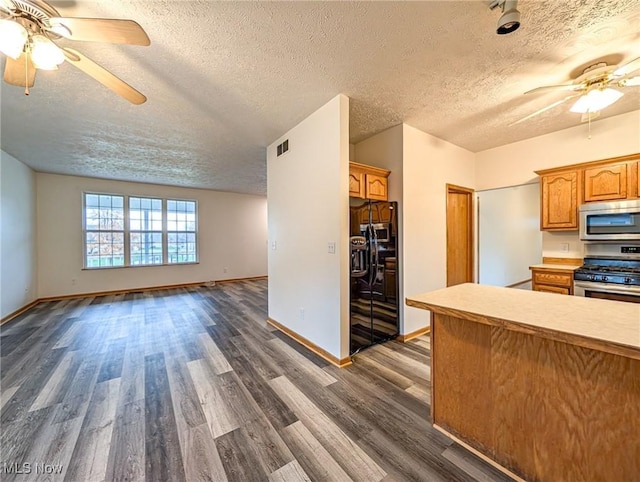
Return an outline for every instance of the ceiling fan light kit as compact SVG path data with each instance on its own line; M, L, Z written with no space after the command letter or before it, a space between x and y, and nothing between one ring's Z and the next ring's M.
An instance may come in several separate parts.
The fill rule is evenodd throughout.
M517 9L518 0L494 0L489 7L492 10L498 7L501 7L503 13L498 22L496 32L499 35L503 35L511 33L518 29L520 26L520 13Z
M624 95L617 88L640 86L640 75L634 75L640 68L640 56L619 66L612 66L602 62L594 64L584 69L583 73L572 81L563 84L542 86L526 91L524 95L549 91L570 91L575 93L538 110L511 124L512 125L525 121L577 97L577 101L570 107L570 112L583 114L582 121L595 119L600 111L610 106L619 100Z
M7 17L0 19L0 51L8 57L5 67L4 81L12 85L25 87L25 94L29 94L28 88L34 85L35 68L43 70L57 70L58 66L66 60L70 63L133 104L140 104L146 101L145 96L105 69L73 49L58 46L56 42L62 38L74 41L88 41L147 46L151 43L143 28L133 20L89 18L60 17L57 10L43 0L0 0L0 15Z
M583 114L589 112L597 112L611 105L620 99L623 95L623 93L611 88L605 88L603 89L593 89L579 98L570 109L571 112Z
M16 59L22 54L24 46L28 39L28 32L22 25L14 21L6 19L0 19L0 51L11 58Z
M31 40L31 58L36 68L43 70L57 70L58 67L65 59L63 51L47 38L41 35L34 35Z

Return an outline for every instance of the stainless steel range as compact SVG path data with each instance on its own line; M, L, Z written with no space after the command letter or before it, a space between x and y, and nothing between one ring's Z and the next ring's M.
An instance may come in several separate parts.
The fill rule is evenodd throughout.
M589 244L585 246L587 254L584 260L584 264L574 272L574 290L576 295L597 298L640 303L640 245L596 244Z

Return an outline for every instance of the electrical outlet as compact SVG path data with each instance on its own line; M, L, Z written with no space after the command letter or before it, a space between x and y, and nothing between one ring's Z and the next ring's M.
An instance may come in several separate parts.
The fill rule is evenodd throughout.
M299 320L302 321L304 320L305 313L305 309L304 308L300 308L299 311Z
M73 278L71 280L71 285L76 285L76 280L77 279Z
M278 241L274 240L271 242L271 246L272 250L277 250L277 242Z
M568 252L570 247L569 243L561 243L561 251L566 252Z
M224 267L223 270L224 273L227 273L228 271L228 267Z
M328 245L328 253L331 254L335 254L336 244L335 242L329 242Z

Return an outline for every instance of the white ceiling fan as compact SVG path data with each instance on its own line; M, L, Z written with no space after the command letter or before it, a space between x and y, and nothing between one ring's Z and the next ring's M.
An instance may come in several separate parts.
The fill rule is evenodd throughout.
M67 17L61 17L57 10L43 0L0 0L0 51L7 56L3 80L9 84L24 87L28 96L30 87L34 86L36 69L55 70L65 60L107 87L133 104L142 104L147 100L144 95L110 72L74 49L59 46L55 43L62 38L77 41L91 41L144 46L150 45L150 40L143 28L133 20Z
M640 74L634 75L640 68L640 57L618 66L609 65L605 62L597 63L586 68L583 73L571 82L555 85L543 86L527 91L524 95L554 90L572 92L562 99L534 112L510 125L516 125L567 102L576 99L569 111L582 114L582 121L591 120L598 116L601 110L613 104L624 95L620 88L640 86Z

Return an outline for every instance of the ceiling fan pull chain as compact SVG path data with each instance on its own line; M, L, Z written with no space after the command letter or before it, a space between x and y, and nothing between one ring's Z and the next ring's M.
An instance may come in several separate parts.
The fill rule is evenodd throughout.
M25 63L25 95L27 96L30 94L29 89L28 67L29 52L28 49L25 49L25 55L24 53Z

